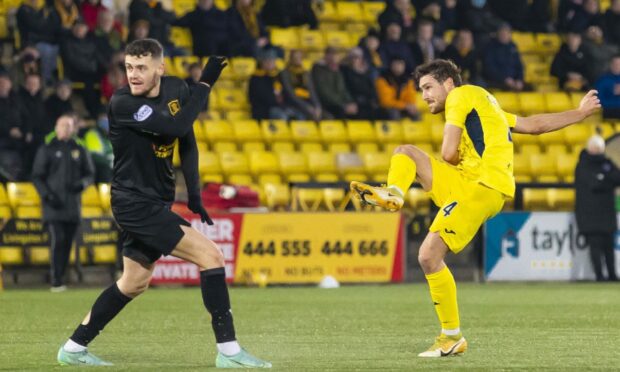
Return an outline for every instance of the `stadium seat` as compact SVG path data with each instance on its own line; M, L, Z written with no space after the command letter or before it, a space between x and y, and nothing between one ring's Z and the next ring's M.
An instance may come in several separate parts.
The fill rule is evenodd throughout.
M425 125L420 122L414 122L406 121L402 123L403 135L403 139L404 143L417 145L417 144L422 142L429 143L431 142L431 130L430 126ZM443 136L443 127L440 134Z
M99 196L100 198L100 204L104 211L109 211L111 208L111 195L110 184L104 183L102 183L98 185Z
M227 183L234 185L246 186L250 186L253 185L253 181L252 177L248 174L232 174L227 177Z
M556 168L555 159L551 158L546 154L529 154L530 162L530 166L531 174L539 180L544 176L556 176L557 172Z
M177 47L188 49L192 49L193 39L190 30L186 28L178 27L170 27L170 41Z
M522 92L518 94L519 100L520 112L528 115L531 114L543 113L547 111L545 104L544 96L542 93L532 92Z
M345 126L343 122L339 120L324 120L319 123L319 130L321 138L323 143L329 143L340 142L338 143L348 142L347 132Z
M282 184L283 182L282 176L280 174L268 173L264 173L260 174L256 177L258 185L262 188L259 188L264 191L262 187L267 184Z
M382 146L382 151L389 154L393 154L395 150L401 144L395 143L387 143Z
M249 165L250 173L255 176L265 173L280 173L280 168L278 159L277 155L271 152L253 152L249 154Z
M92 184L87 187L81 194L81 200L82 206L88 206L101 207L101 201L99 195L98 190L96 185Z
M9 202L12 208L19 206L36 206L40 205L40 198L37 191L32 183L7 182L6 186L7 190L6 189Z
M391 155L386 153L366 153L362 154L363 158L363 162L365 170L368 175L373 181L385 180L390 164Z
M272 44L282 47L289 50L292 49L296 49L300 47L299 33L297 28L290 27L288 28L270 28L270 39Z
M299 146L299 151L306 154L308 153L317 152L321 152L323 151L323 147L320 143L314 142L310 142L306 143L301 143Z
M116 263L118 248L114 245L97 245L93 247L92 253L93 263L96 264L112 264Z
M344 1L336 2L336 12L337 10L339 20L346 23L353 22L363 22L364 18L362 9L359 3L355 2Z
M378 142L383 143L392 143L403 144L403 123L396 121L376 121L374 125L375 127L375 132ZM410 125L408 124L412 122L405 122L405 125Z
M164 57L164 68L166 75L177 76L176 68L171 57Z
M6 205L0 205L0 222L4 221L2 220L7 220L11 218L12 217L12 213L11 209L8 204L4 204Z
M556 155L557 171L558 176L562 177L565 182L571 182L574 178L574 174L578 159L578 157L576 154L571 154L565 153Z
M174 68L177 76L184 79L188 76L187 68L190 64L200 62L199 58L196 56L178 56L173 58Z
M513 32L512 35L513 42L516 44L520 53L526 53L533 52L537 51L537 44L533 33L517 32Z
M323 201L324 193L322 189L314 189L298 188L293 191L294 198L296 203L293 204L293 210L301 209L301 211L317 211Z
M339 154L336 154L335 158L336 160L336 165L339 172L346 181L358 180L359 181L366 180L366 176L364 172L364 167L363 162L359 155L355 153L343 153Z
M237 110L228 110L225 115L226 119L233 122L237 120L242 120L251 119L251 113L247 111ZM210 115L212 115L211 112Z
M343 211L346 205L343 203L346 199L346 191L341 188L323 188L323 197L324 203L328 211L332 212Z
M308 30L304 29L300 31L300 47L306 50L322 51L325 49L326 45L322 32L318 30Z
M246 142L241 145L241 150L246 153L249 153L257 151L266 151L266 144L263 142Z
M331 1L322 1L317 16L321 23L325 21L338 21L339 19L338 13L334 3Z
M574 211L575 195L575 189L568 189L550 188L547 189L548 195L548 199L549 205L552 210L565 211Z
M279 183L274 184L268 183L264 184L263 188L265 195L267 207L271 210L286 209L290 206L290 189L288 185Z
M45 265L49 264L50 260L50 248L48 247L34 246L29 249L29 255L30 263L34 265Z
M285 120L262 120L261 123L261 128L263 137L265 141L270 142L288 142L292 140L292 135L290 129Z
M546 189L525 188L523 191L523 208L530 211L535 210L543 210L541 211L549 210L550 207L548 202L547 191Z
M22 247L10 246L2 246L0 249L0 265L22 265L24 262L23 251Z
M220 141L213 144L213 151L218 152L216 153L227 152L233 152L237 151L237 144L233 142L224 141Z
M385 10L386 3L384 2L365 1L361 3L363 14L363 19L366 23L371 24L375 24L377 21L379 15Z
M198 163L199 163L198 168L201 178L208 174L221 174L221 169L218 155L214 152L199 152Z
M204 128L204 123L200 120L196 120L193 125L194 134L197 142L206 142L207 140Z
M218 90L217 97L219 108L226 111L231 110L245 110L250 108L249 104L247 94L244 90L240 89L228 89L224 90Z
M524 144L520 146L519 147L519 153L531 155L532 154L539 154L541 153L541 149L539 145L537 144Z
M4 184L0 183L0 206L4 205L8 205L10 204L9 201Z
M556 158L561 155L569 153L568 152L566 146L563 144L551 144L546 147L546 153Z
M354 120L348 120L347 123L347 128L348 140L353 144L358 144L362 142L376 142L375 129L370 121Z
M262 141L261 130L256 120L248 119L250 120L236 120L232 126L234 137L237 142Z
M254 72L256 68L256 61L254 58L244 57L236 57L231 60L232 70L233 68L235 78L238 80L242 80L244 81L248 80Z
M242 174L249 174L249 168L247 159L245 154L237 152L224 152L219 154L219 157L221 169L224 175L228 176Z
M28 205L24 206L19 206L15 208L15 218L34 219L38 219L42 218L42 207L39 205Z
M555 131L542 134L538 136L537 136L540 143L546 147L552 144L562 144L566 143L565 136L565 131L563 130L557 130L559 131Z
M298 143L309 142L314 142L318 143L321 139L319 132L315 123L311 121L291 121L290 125L292 134L294 141Z
M235 137L234 138L234 133L230 122L223 120L205 120L204 123L204 130L206 138L209 143L213 144L217 143L221 141L233 141Z
M440 148L443 141L443 135L445 127L446 126L442 123L437 123L439 124L435 124L431 125L430 129L431 133L431 143L432 143Z
M552 54L558 51L562 43L562 39L558 34L554 33L539 33L536 35L537 51L546 52L548 54Z
M539 143L538 136L534 135L516 133L512 132L512 137L514 145L516 148L520 148L521 145L528 144L537 144Z
M196 2L192 0L176 0L171 2L172 3L172 7L177 17L180 17L184 15L189 12L193 11L196 7Z
M305 182L309 180L307 163L304 154L296 152L286 153L283 152L278 154L280 169L283 175L284 175L288 182Z
M524 153L520 154L514 154L514 163L513 168L515 179L517 179L517 182L524 179L531 180L531 169L529 155L528 153Z
M407 192L405 196L405 200L406 206L412 209L414 213L419 214L426 214L430 213L431 200L427 193L423 190L418 188L410 188Z
M573 106L570 97L567 93L563 92L550 92L545 94L546 104L548 112L560 112L569 110L573 108Z
M293 143L291 142L278 142L271 144L271 151L272 151L276 153L290 153L295 151L295 147Z
M308 168L310 172L313 176L323 173L335 174L337 171L334 160L334 155L330 153L320 152L312 152L307 154L307 160Z
M333 47L339 49L349 49L356 46L358 40L351 38L349 34L345 31L328 31L324 33L324 36L327 46Z
M331 143L327 145L328 152L330 152L335 154L342 153L348 153L352 152L351 149L351 145L348 143Z
M104 216L104 212L102 208L97 206L82 206L81 211L81 217L84 218L99 218Z
M377 143L375 142L361 142L356 145L355 149L357 153L361 154L368 153L372 153L379 152L379 147Z
M591 135L595 133L595 128L593 125L587 124L582 123L582 124L573 125L563 129L564 135L565 140L567 144L572 145L585 145Z
M502 109L506 112L518 114L521 110L518 95L517 93L509 92L496 92L492 94L496 99Z

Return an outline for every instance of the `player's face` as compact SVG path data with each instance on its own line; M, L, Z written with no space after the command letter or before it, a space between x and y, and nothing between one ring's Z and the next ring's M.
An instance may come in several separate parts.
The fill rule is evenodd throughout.
M429 106L429 110L433 115L444 111L446 99L450 90L454 87L451 78L440 84L432 75L425 75L420 80L419 84L422 91L423 99Z
M161 77L164 73L163 60L149 56L128 56L125 57L125 63L127 78L132 95L137 96L155 96L159 93L158 89Z

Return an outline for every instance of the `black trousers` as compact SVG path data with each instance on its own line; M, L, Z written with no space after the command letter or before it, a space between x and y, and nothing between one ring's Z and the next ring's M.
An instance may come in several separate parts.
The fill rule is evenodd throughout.
M71 248L76 232L78 225L76 222L52 221L47 223L51 244L51 276L52 286L60 286L64 284L64 277L67 265L68 265Z
M590 248L590 255L597 281L602 281L605 279L602 272L602 262L604 259L607 269L609 280L617 280L615 269L614 242L614 233L597 233L595 234L584 234L587 242Z

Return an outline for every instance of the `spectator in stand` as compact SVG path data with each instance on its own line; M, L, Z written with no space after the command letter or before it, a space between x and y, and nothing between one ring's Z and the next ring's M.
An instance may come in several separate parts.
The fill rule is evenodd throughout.
M484 67L483 72L488 83L491 87L515 91L521 91L526 87L523 78L523 66L521 60L520 54L515 44L512 40L512 35L510 26L504 22L497 31L497 36L489 42L484 59Z
M588 73L588 64L590 63L583 48L581 35L577 33L568 33L566 41L554 57L551 67L551 75L557 77L559 82L559 88L571 91L579 91L587 89L589 84L587 79Z
M54 6L46 5L41 9L37 9L38 0L27 0L22 3L17 12L17 25L20 35L22 48L35 47L38 51L41 61L42 76L46 84L51 82L53 77L53 73L56 68L58 52L58 39L61 28L61 23L59 15Z
M359 46L363 52L365 62L369 68L373 79L376 79L380 71L386 63L386 58L383 51L380 47L380 40L378 32L374 29L370 29L365 37L360 40Z
M21 179L22 173L23 160L21 154L27 141L26 135L24 131L20 116L18 96L12 91L12 82L6 70L0 68L0 178L6 181L16 181Z
M100 13L108 11L106 7L101 4L101 0L86 0L81 3L81 15L87 25L90 32L94 32L98 26L99 18Z
M406 43L410 43L414 41L415 37L414 19L412 15L412 8L409 0L394 0L391 2L388 1L385 10L379 15L378 20L380 27L382 36L385 38L387 36L390 25L394 23L399 26L404 40Z
M374 81L369 68L363 57L363 52L359 46L350 50L348 55L343 64L342 71L347 89L359 109L357 117L361 119L371 119L373 120L377 118L378 104Z
M100 65L98 60L97 50L92 38L88 33L87 25L79 19L72 28L72 33L62 41L60 50L66 76L73 81L84 83L84 87L79 92L89 113L92 118L96 117L100 109L100 92L95 88L95 84L100 81Z
M407 69L410 73L415 67L415 61L410 46L401 39L401 29L399 25L395 23L393 23L387 26L386 35L386 39L381 44L381 51L385 56L388 63L395 58L401 59L405 61Z
M107 104L115 91L127 85L127 80L125 71L124 66L113 63L109 66L107 71L102 78L100 83L101 91L101 95Z
M195 9L187 13L173 23L174 26L189 28L192 35L193 43L193 55L204 57L212 55L228 55L227 14L215 6L213 0L199 0Z
M606 72L608 64L612 57L620 52L618 46L606 42L601 28L597 26L590 26L584 35L583 42L583 48L586 55L588 71L587 77L589 82L594 82Z
M149 22L145 20L139 20L132 24L127 40L127 44L133 41L138 40L144 39L148 37L150 28Z
M611 60L609 67L609 72L600 77L594 86L597 90L600 101L603 108L603 118L620 119L620 55L616 55Z
M46 119L45 125L42 129L42 132L46 133L53 132L55 124L58 118L62 115L74 112L74 109L71 102L72 90L72 85L71 81L65 79L58 82L56 85L54 94L48 97L45 102L45 106L47 121Z
M47 117L46 119L45 103L43 99L41 77L35 74L31 74L26 77L24 84L20 87L18 92L20 119L22 123L23 131L27 138L31 139L25 143L24 152L22 155L23 159L23 166L24 174L30 174L36 151L43 141L46 134L45 130Z
M294 1L286 0L267 0L261 11L261 15L266 25L285 28L297 26L307 25L312 29L316 29L318 25L318 21L312 7L313 0L298 0Z
M120 50L123 42L121 33L115 26L114 14L110 11L105 10L98 13L97 27L93 34L93 38L97 52L97 57L100 74L104 74L106 72L114 53Z
M445 48L445 44L442 38L436 37L433 30L433 22L427 19L421 19L418 23L416 40L412 43L411 48L415 65L417 66L434 60Z
M251 105L252 117L257 120L264 119L279 119L283 120L300 119L304 119L303 115L288 105L287 99L283 91L283 86L276 65L276 56L274 51L270 50L266 50L259 53L257 67L249 82L249 100Z
M489 35L497 30L499 26L503 23L501 19L492 13L489 5L486 0L463 0L459 2L460 22L459 26L462 28L468 28L473 32L475 43L479 48L480 50L484 50L490 40Z
M441 58L452 60L461 70L461 74L463 82L472 83L478 85L484 85L480 76L480 64L478 52L475 48L473 41L473 36L470 30L466 29L460 29L455 35L450 46L449 44L443 53L442 52Z
M66 267L69 261L69 255L81 216L81 193L93 180L93 166L90 157L84 148L77 143L72 137L74 123L72 118L68 116L61 116L55 127L56 137L51 142L40 147L37 152L33 169L33 182L42 200L43 212L43 220L52 238L50 248L52 288L52 292L58 292L66 290L64 276Z
M589 27L594 25L595 26L603 27L604 20L603 16L600 12L598 0L581 0L577 1L574 0L565 2L566 5L562 5L561 8L566 6L566 12L562 17L562 13L558 16L559 20L559 26L560 30L569 32L582 33Z
M322 109L313 84L309 71L304 68L303 61L303 52L300 50L291 50L286 68L281 72L280 76L285 96L291 103L294 108L304 116L306 120L313 120L317 121L322 119L323 114Z
M604 15L604 33L605 37L608 42L616 45L620 45L620 0L613 0L610 7L607 10Z
M416 11L416 16L425 19L433 20L434 28L435 36L442 37L445 31L449 29L455 29L457 26L457 0L412 0L412 2Z
M399 120L403 118L408 118L416 120L419 119L419 112L415 104L415 94L414 83L410 76L406 73L405 62L401 59L393 59L390 63L390 68L379 76L376 82L376 89L380 107L383 109L386 118L390 120Z
M10 72L14 86L22 86L25 82L27 76L33 74L40 74L40 63L38 50L33 47L25 47L20 53L16 54L13 65Z
M149 21L149 33L148 37L158 40L164 48L166 56L180 56L189 54L184 49L175 47L169 38L170 26L176 19L174 12L164 9L159 0L132 0L129 7L129 24L134 25L136 21L141 20Z
M512 0L508 1L502 0L488 0L489 8L493 13L507 22L511 25L511 27L520 31L527 31L529 11L529 0Z
M357 105L353 100L348 91L340 68L336 48L328 47L325 51L324 59L314 64L311 74L323 111L327 112L331 116L338 119L353 118L357 116L359 109Z
M202 72L202 67L200 63L192 63L187 66L188 77L185 80L190 90L190 93L193 93L199 83ZM202 111L204 112L208 111L209 99L207 101Z
M73 0L54 0L55 8L60 18L61 24L62 29L67 30L71 30L73 26L79 18L80 14L77 6Z
M270 44L269 36L254 4L254 0L234 0L232 6L227 10L228 34L229 51L231 56L249 56L253 57L257 56L259 52L265 49L273 49L277 51L279 57L283 56L282 50Z

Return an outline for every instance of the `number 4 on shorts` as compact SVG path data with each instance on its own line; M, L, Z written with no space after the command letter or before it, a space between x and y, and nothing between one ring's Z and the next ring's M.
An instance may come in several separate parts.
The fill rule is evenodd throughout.
M452 210L458 203L455 201L446 206L442 209L444 213L444 217L446 217L450 215Z

